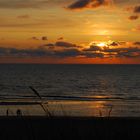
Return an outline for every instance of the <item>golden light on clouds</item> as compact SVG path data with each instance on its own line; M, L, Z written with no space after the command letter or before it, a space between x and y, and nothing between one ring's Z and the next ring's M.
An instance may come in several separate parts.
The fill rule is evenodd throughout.
M102 47L104 47L108 45L104 42L100 42L102 43L98 43L97 46Z
M22 61L30 58L32 61L38 59L41 63L46 61L46 56L50 63L58 61L60 63L83 63L122 63L127 63L128 58L130 62L140 62L138 59L140 59L140 40L139 36L140 30L140 16L139 5L138 0L129 1L123 0L86 0L88 1L80 0L48 0L46 3L41 0L23 0L19 1L15 0L5 0L1 0L0 5L0 21L1 19L0 28L0 57L5 57L4 62L8 61L9 56L12 60L17 62L18 58L22 57ZM131 5L132 6L131 10L123 10ZM47 39L42 39L45 37ZM16 59L14 58L16 55Z

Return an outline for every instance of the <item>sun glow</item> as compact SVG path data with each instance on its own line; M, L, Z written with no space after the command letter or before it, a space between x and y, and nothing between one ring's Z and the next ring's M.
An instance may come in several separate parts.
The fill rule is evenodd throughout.
M102 43L98 43L97 46L102 47L104 47L108 45L104 42L100 42Z

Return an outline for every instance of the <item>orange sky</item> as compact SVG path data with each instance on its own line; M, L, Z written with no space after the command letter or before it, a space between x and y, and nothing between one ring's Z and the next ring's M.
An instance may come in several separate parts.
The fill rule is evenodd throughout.
M47 58L42 57L44 58L6 58L8 57L4 58L4 57L0 59L0 63L26 63L41 64L47 64L45 63L50 64L140 64L140 62L138 58L132 59L125 58L121 59L116 58L110 59L109 58L107 59L93 58L95 59L81 58L71 58L63 59Z
M59 64L70 63L79 64L77 63L90 64L140 64L140 18L140 4L139 0L128 1L124 0L102 0L104 1L96 0L46 0L29 0L11 0L0 0L0 21L1 19L0 28L0 63L57 63Z

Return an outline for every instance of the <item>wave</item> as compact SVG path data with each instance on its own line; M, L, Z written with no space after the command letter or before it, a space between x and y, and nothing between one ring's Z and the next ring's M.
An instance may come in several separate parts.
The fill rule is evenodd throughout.
M130 100L135 101L140 101L140 98L138 97L110 97L102 96L88 97L74 96L43 96L41 97L45 100L62 100L77 101L110 101L114 100L121 101L132 101Z

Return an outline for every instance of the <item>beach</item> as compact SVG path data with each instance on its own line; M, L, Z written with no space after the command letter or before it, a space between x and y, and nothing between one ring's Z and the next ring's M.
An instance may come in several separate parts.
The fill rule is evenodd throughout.
M93 140L106 139L110 140L117 139L131 139L135 140L135 139L139 138L140 132L139 134L140 128L140 118L109 118L99 117L101 118L91 117L39 117L24 117L20 116L22 117L0 117L0 139L3 140L8 140L12 139L17 140L55 140L57 139L64 140L81 139L79 140L95 139Z
M19 100L20 99L16 100L6 100L8 101L2 100L0 103L0 116L6 116L7 114L7 109L8 111L8 116L17 116L17 110L20 109L22 113L23 116L46 116L46 109L48 110L47 113L48 115L48 111L53 117L79 117L139 117L140 113L139 106L140 108L140 105L138 101L134 101L108 100L102 99L88 101L68 100L43 100L42 102L44 109L42 108L40 100L35 100L35 101L31 99L30 100L26 99Z
M123 65L125 66L119 65L85 65L87 66L79 65L1 65L0 74L1 79L0 80L0 140L42 140L70 140L74 139L87 140L91 139L95 140L104 139L110 140L117 139L136 139L139 137L140 127L140 103L139 105L140 98L139 89L140 77L139 75L140 65Z

